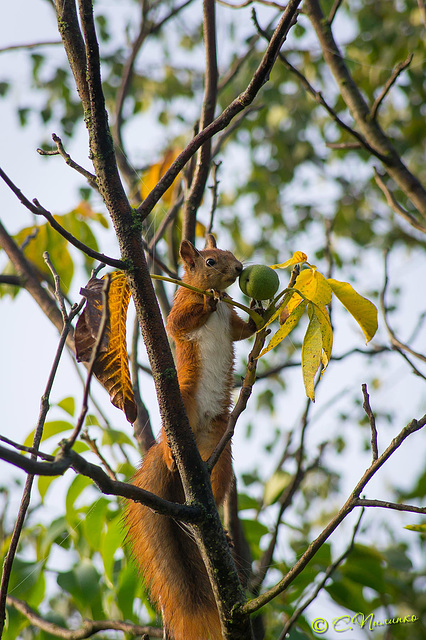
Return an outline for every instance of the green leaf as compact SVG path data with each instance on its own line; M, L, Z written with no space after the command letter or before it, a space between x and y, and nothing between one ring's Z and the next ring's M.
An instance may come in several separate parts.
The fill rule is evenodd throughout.
M78 519L76 516L74 506L77 499L88 485L93 485L93 481L89 478L81 475L77 475L72 482L67 492L66 499L66 517L67 521L71 526L75 526L76 522Z
M134 442L122 431L112 429L108 429L103 431L102 440L102 445L108 445L110 446L114 444L128 444L135 448Z
M70 397L65 398L59 402L57 406L61 407L64 411L68 413L69 415L74 416L75 412L75 400L72 396L68 396Z
M242 519L241 521L247 541L252 546L252 550L254 555L258 555L259 545L261 538L265 535L269 533L269 529L265 525L260 522L256 520L252 520Z
M259 507L259 501L253 497L248 495L244 493L238 493L238 505L239 511L245 511L243 510L253 509L257 510Z
M137 622L137 619L133 612L133 604L137 596L142 591L142 581L138 573L134 563L128 561L120 572L119 579L119 585L116 594L116 601L124 619L131 620Z
M105 498L100 498L89 508L84 520L83 527L87 541L93 550L99 550L101 543L102 536L104 535L106 528L106 517L110 501Z
M290 482L291 476L287 471L279 470L272 475L265 485L264 494L264 504L269 505L274 504L279 498L283 492Z
M314 402L315 398L314 382L316 373L320 365L322 348L322 337L321 326L315 314L312 313L310 320L304 339L302 347L302 371L304 384L307 396Z
M378 327L377 314L377 310L373 303L356 292L350 284L345 282L341 282L333 279L327 279L333 292L343 305L355 319L361 328L366 338L366 344L372 339L376 332Z
M383 567L384 561L384 557L376 549L364 546L356 543L351 553L345 563L341 566L340 571L343 575L355 582L375 590L379 593L385 592L386 586Z
M84 559L70 571L58 573L57 582L59 586L73 597L84 615L89 613L95 617L104 618L101 603L100 576L98 572L91 561L87 559Z
M43 558L47 558L50 552L52 544L56 544L62 548L68 548L70 543L69 536L69 531L65 517L66 516L61 516L52 522L43 533L40 546L40 556Z
M365 612L369 611L370 606L368 601L364 598L362 586L355 583L348 579L343 578L343 579L336 580L330 585L325 588L333 600L338 604L354 612L365 611Z
M118 516L108 522L108 528L101 544L101 553L106 575L112 585L113 583L113 579L114 557L115 553L122 545L124 536L123 529L123 524L121 514L118 515Z
M18 557L15 557L13 564L9 585L9 592L18 598L25 600L30 606L37 607L43 599L45 590L44 562L27 562L22 560Z
M60 433L63 433L74 428L72 424L68 422L59 420L55 421L46 422L44 426L43 431L42 442ZM32 446L35 430L33 430L26 438L24 442L24 446Z
M37 481L37 485L41 500L43 503L47 492L51 485L58 477L59 476L39 476Z

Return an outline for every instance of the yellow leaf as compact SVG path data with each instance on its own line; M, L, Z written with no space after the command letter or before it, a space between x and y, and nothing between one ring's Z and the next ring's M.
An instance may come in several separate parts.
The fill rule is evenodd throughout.
M296 264L306 262L307 258L306 254L300 251L296 251L290 259L283 263L279 264L271 265L271 268L275 269L280 268L287 268Z
M298 306L297 306L289 316L286 321L278 330L271 339L267 347L263 349L259 356L259 358L278 345L297 325L306 308L307 302L303 300Z
M322 336L320 323L315 313L312 313L310 320L304 339L302 347L302 371L304 384L307 396L314 402L315 398L314 384L315 376L321 362L322 346Z
M130 298L130 290L123 272L114 272L111 277L108 293L108 312L107 327L94 366L94 373L109 393L112 404L124 411L128 421L132 423L136 420L137 410L133 393L129 370L126 340L126 323L127 311ZM90 360L97 337L103 314L102 295L103 281L92 277L86 288L82 290L87 300L85 308L78 321L75 333L75 340L78 360L85 362Z
M333 333L329 315L327 309L318 305L314 305L314 312L320 324L322 340L322 358L323 368L320 375L322 376L329 363L331 355L333 342Z
M331 288L325 277L321 273L317 271L315 267L311 267L302 271L296 279L295 288L305 297L310 301L323 307L324 306L330 303L332 294ZM301 298L297 293L293 297L288 306L289 313L297 306Z
M168 149L165 153L163 158L159 162L152 165L149 168L141 177L140 184L140 194L143 201L157 184L176 159L180 152L180 150L174 149ZM162 196L163 204L170 205L174 199L181 179L179 174L170 186Z
M366 338L366 344L370 341L376 333L378 325L377 316L377 310L374 304L356 292L350 284L332 279L327 280L333 292L343 305L351 314L358 323L362 330Z
M196 227L195 234L197 238L205 238L207 230L206 226L204 224L197 220L196 223Z
M275 311L273 314L265 324L264 327L268 326L270 324L280 315L283 310L289 303L292 297L297 295L294 291L290 291L285 294L285 295L280 305ZM298 296L299 301L299 303L301 299L300 296ZM291 313L287 313L287 319L290 314Z

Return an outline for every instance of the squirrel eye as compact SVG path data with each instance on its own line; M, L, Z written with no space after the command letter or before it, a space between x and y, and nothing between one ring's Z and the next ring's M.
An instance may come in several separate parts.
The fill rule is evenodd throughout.
M216 263L216 261L212 258L208 258L206 261L206 265L210 267L214 266Z

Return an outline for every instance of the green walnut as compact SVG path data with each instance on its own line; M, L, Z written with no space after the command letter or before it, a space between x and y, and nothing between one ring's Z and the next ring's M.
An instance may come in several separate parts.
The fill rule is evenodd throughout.
M249 266L243 270L239 278L239 286L243 293L256 300L267 300L273 298L279 287L279 279L277 273L271 268L267 266L255 264Z

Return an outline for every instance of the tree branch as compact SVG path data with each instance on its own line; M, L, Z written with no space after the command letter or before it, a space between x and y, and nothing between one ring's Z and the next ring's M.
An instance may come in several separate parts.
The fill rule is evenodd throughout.
M389 174L412 202L422 216L426 219L426 191L418 179L408 170L390 141L377 122L371 118L370 110L361 93L351 76L333 36L331 29L324 16L318 0L306 0L304 7L314 28L323 52L324 60L329 67L339 87L343 99L350 111L362 134L369 144L375 151L375 155L380 154Z
M363 383L362 387L362 391L364 396L364 401L363 408L369 420L371 431L371 441L372 457L373 461L378 459L378 454L377 431L375 417L372 411L369 400L369 395L367 389L367 385Z
M376 167L374 167L375 174L374 177L377 184L383 193L390 208L407 222L414 228L426 234L426 226L421 223L397 201L395 197L387 186L383 179L385 177L379 173Z
M35 48L47 46L57 45L61 45L63 43L59 40L51 41L43 41L31 43L27 43L14 45L10 45L0 48L0 53L9 52L9 51Z
M198 133L180 154L164 175L137 210L138 215L144 220L186 164L197 151L201 145L220 131L226 128L235 116L249 106L267 80L274 64L278 53L291 27L294 23L297 8L302 0L290 0L261 61L245 91L240 94L212 123Z
M161 638L163 637L162 629L146 626L142 626L118 620L102 620L98 621L84 620L80 629L72 630L67 629L45 619L38 615L27 603L12 596L7 596L7 604L14 608L26 617L32 625L48 633L64 640L83 640L92 636L101 631L116 630L133 635L138 635L149 634L150 637Z
M87 379L85 384L81 411L75 427L72 433L64 445L65 450L71 449L80 433L88 410L88 405L91 381L94 373L94 367L99 354L108 319L108 292L110 284L111 274L106 274L102 289L102 315L98 331L95 342L91 351L90 359L88 365Z
M205 48L205 88L200 123L200 129L204 129L213 122L216 105L218 75L217 62L215 0L203 0L203 29ZM196 215L202 199L210 169L211 151L211 138L208 138L199 149L196 167L188 195L185 202L183 216L183 227L182 238L195 242Z
M174 503L157 496L134 485L114 480L107 475L99 466L90 463L72 449L67 448L67 440L60 442L61 450L53 461L38 461L33 458L29 458L0 445L0 458L20 468L33 476L37 475L49 477L63 475L70 467L76 472L92 479L102 493L126 498L145 505L160 514L190 523L198 522L202 516L201 511L198 507Z
M130 359L132 384L133 392L137 406L137 418L133 426L135 438L138 443L140 451L144 453L156 442L153 433L149 413L142 399L140 390L139 379L138 352L138 345L140 329L137 317L135 317L133 329L131 355Z
M314 98L316 102L322 106L339 126L357 140L357 143L345 143L345 148L359 148L359 146L366 149L372 154L377 156L377 151L370 146L365 137L352 128L343 121L329 104L325 100L321 92L315 90L304 75L295 67L280 53L278 56L283 65L296 76L306 91ZM268 34L259 24L254 8L252 12L253 21L259 34L269 42L270 38ZM379 155L380 159L384 161L384 157ZM342 148L341 144L338 148Z
M399 350L406 351L423 362L426 362L426 356L414 350L408 345L400 341L396 336L388 321L387 314L388 312L385 298L389 279L388 276L388 253L387 249L384 254L384 283L382 291L380 293L380 306L390 341L394 349Z
M378 507L390 509L400 511L417 513L422 514L426 514L426 507L420 507L412 505L401 503L395 503L381 500L367 499L363 498L359 498L356 502L355 506L368 507Z
M410 53L405 61L398 63L395 67L390 77L379 94L375 100L371 109L371 117L374 121L377 117L379 109L383 101L398 78L401 73L410 65L414 55Z
M317 538L311 543L306 551L282 580L269 590L242 606L240 610L242 614L249 614L253 613L265 605L285 590L303 570L328 538L352 510L357 506L367 506L360 502L359 496L369 481L381 467L398 448L407 437L424 427L426 423L426 415L419 420L413 420L405 427L400 432L392 441L388 447L378 459L372 462L369 468L365 472L338 513L323 530Z
M65 150L63 146L61 138L54 133L53 132L52 138L55 143L57 147L57 151L46 151L37 147L38 154L44 156L60 155L65 160L66 164L75 170L79 173L86 178L90 186L98 191L96 176L85 169L72 160L70 156Z
M58 223L54 217L50 212L40 205L36 198L31 203L0 167L0 176L18 198L24 206L34 214L43 216L56 231L75 247L90 257L104 263L117 269L124 269L126 265L123 261L114 259L107 256L92 249L80 241Z
M10 454L29 461L36 465L39 464L46 465L54 463L44 462L41 463L37 461L37 453L42 437L45 420L50 407L49 400L53 384L71 326L71 322L78 311L78 306L75 305L68 316L63 309L63 318L64 322L58 346L53 363L43 395L41 399L39 416L34 435L32 449L31 458L25 458L19 453L11 451ZM30 473L27 478L24 489L18 514L15 524L10 543L3 565L2 577L0 587L0 638L3 631L5 619L6 597L14 559L30 502L32 487L34 479L34 475ZM57 292L59 298L59 287L57 284ZM0 445L0 450L6 449Z
M350 554L354 546L356 536L358 532L364 512L363 508L357 522L355 525L350 543L347 548L326 570L323 578L317 586L311 596L301 605L296 609L286 623L278 639L279 640L285 640L291 628L303 612L317 597L320 592L325 586L328 580L332 574L337 568Z

